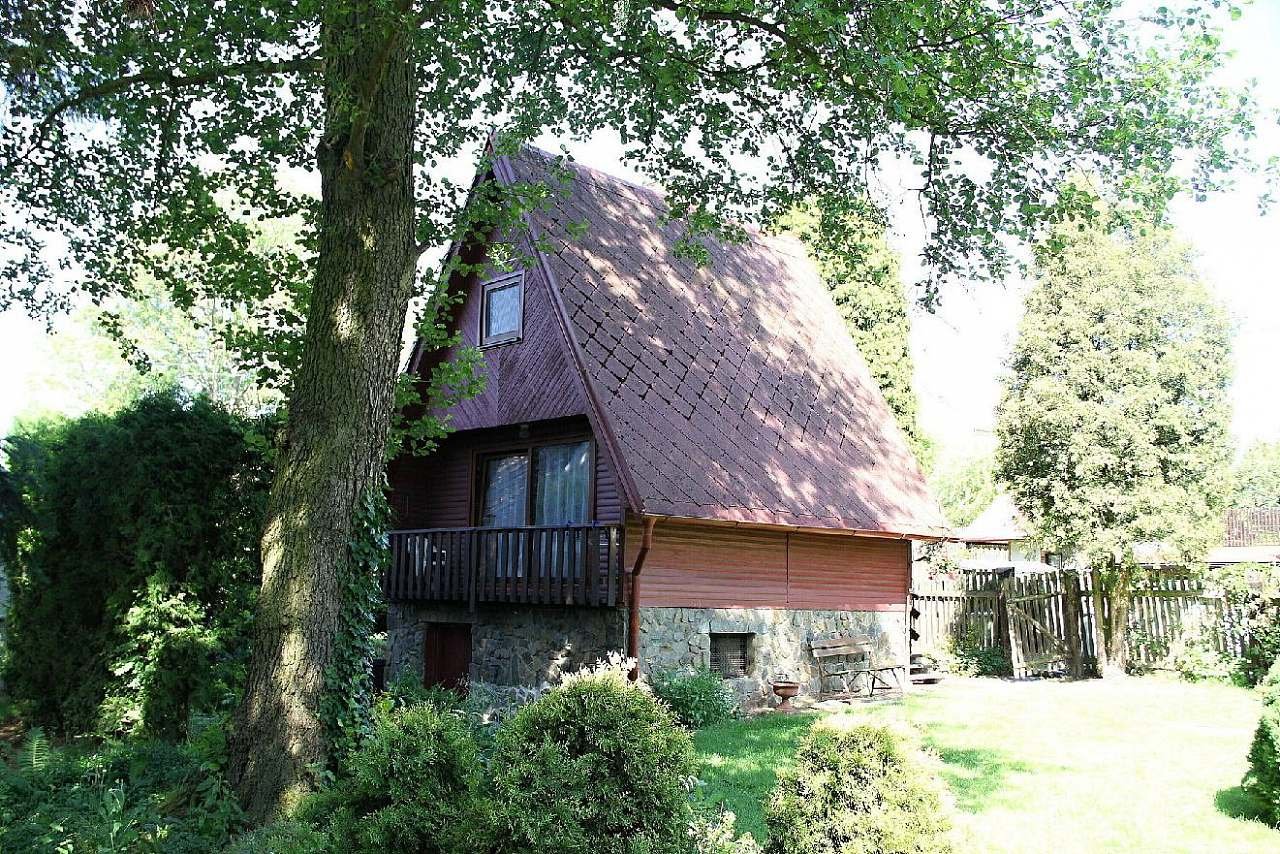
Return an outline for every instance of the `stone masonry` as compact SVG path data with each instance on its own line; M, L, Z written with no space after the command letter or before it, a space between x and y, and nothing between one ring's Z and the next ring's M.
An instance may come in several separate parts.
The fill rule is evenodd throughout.
M819 688L818 673L808 645L812 640L855 635L871 636L879 655L904 665L906 661L906 628L902 612L799 610L767 608L642 608L641 613L641 644L646 672L709 666L712 633L751 634L747 677L729 680L744 706L751 707L769 702L771 680L786 679L801 682L805 693L816 694Z
M480 606L473 612L464 606L392 604L388 614L388 673L396 674L407 668L420 677L423 671L424 627L427 622L468 623L472 625L472 646L471 681L503 686L536 686L557 680L562 673L572 672L622 648L625 642L625 613L619 609L540 606Z
M817 671L808 646L813 639L864 634L873 638L879 655L900 663L906 662L906 629L902 612L799 610L767 608L641 608L641 658L646 673L709 666L712 633L751 634L747 676L729 681L745 707L768 703L771 680L787 678L803 683L805 693L814 694L819 690ZM461 605L398 605L389 608L389 673L394 674L406 669L421 676L424 625L429 622L471 623L473 651L470 680L500 686L540 686L625 648L626 613L623 609L481 606L473 613Z

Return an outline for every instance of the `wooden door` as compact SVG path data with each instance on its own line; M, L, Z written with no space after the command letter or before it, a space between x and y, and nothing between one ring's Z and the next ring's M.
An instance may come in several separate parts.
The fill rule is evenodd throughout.
M462 623L427 623L424 635L424 684L428 686L440 686L456 690L464 690L470 669L472 652L471 625Z

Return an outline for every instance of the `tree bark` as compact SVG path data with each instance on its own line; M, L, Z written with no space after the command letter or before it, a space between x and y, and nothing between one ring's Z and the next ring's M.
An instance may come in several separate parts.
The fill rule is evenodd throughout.
M230 777L251 820L257 824L286 813L310 787L313 769L326 761L326 733L319 712L341 607L342 585L358 503L380 480L393 406L402 332L413 284L416 258L412 152L416 113L416 93L411 59L386 8L361 0L326 14L322 27L325 68L326 128L317 155L321 184L316 269L300 361L293 377L288 402L288 424L271 494L262 541L263 582L255 616L246 690L232 731Z
M1127 631L1129 616L1130 592L1132 588L1132 579L1128 571L1120 567L1112 566L1105 576L1108 580L1105 584L1109 613L1104 625L1103 638L1106 657L1100 656L1099 665L1100 675L1104 678L1119 678L1127 675L1128 656L1127 643Z

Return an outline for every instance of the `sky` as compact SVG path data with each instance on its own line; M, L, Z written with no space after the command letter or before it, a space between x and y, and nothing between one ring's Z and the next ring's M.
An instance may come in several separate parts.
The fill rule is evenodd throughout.
M1173 223L1198 253L1197 268L1214 294L1225 304L1236 325L1232 431L1240 449L1258 441L1280 441L1280 209L1263 217L1255 205L1261 181L1245 176L1235 190L1211 197L1206 203L1179 198L1172 208ZM1000 392L1003 367L1015 337L1026 283L1016 279L1002 285L989 283L946 290L937 313L913 309L911 338L923 427L937 441L942 464L987 451L994 446L992 427ZM1225 33L1226 46L1237 53L1228 71L1228 83L1257 79L1259 99L1268 110L1280 109L1280 0L1256 0ZM0 407L0 432L28 406L31 380L50 353L44 327L11 308L0 317ZM893 212L891 241L903 257L903 273L909 284L919 275L915 259L924 235L917 210L906 198ZM636 176L620 166L618 147L603 138L568 146L583 163L635 180ZM1280 153L1280 131L1273 117L1260 120L1259 150ZM538 143L554 150L559 141L545 138Z

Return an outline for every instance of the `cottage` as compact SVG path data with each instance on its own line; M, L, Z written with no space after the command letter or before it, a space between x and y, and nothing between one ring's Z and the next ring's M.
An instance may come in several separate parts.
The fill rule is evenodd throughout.
M1021 561L1046 561L1047 557L1035 544L1029 531L1029 526L1009 496L1002 492L967 526L955 532L955 537L975 559L1000 562Z
M526 147L493 167L499 182L544 181L559 188L545 208L528 215L529 234L515 237L532 263L518 269L457 278L449 285L465 296L452 319L465 345L481 348L488 382L482 394L451 409L455 431L430 458L399 457L388 467L397 526L387 588L390 668L418 671L428 683L484 682L532 686L616 650L636 656L645 670L707 665L732 681L747 702L765 698L770 680L786 676L816 686L811 641L854 634L872 636L881 655L906 664L910 539L938 539L946 526L900 430L810 262L798 243L755 233L742 244L710 243L710 265L696 267L673 254L679 226L664 223L662 195L580 166L552 170L551 155ZM414 354L409 369L423 375L448 354ZM485 245L466 249L484 264Z

